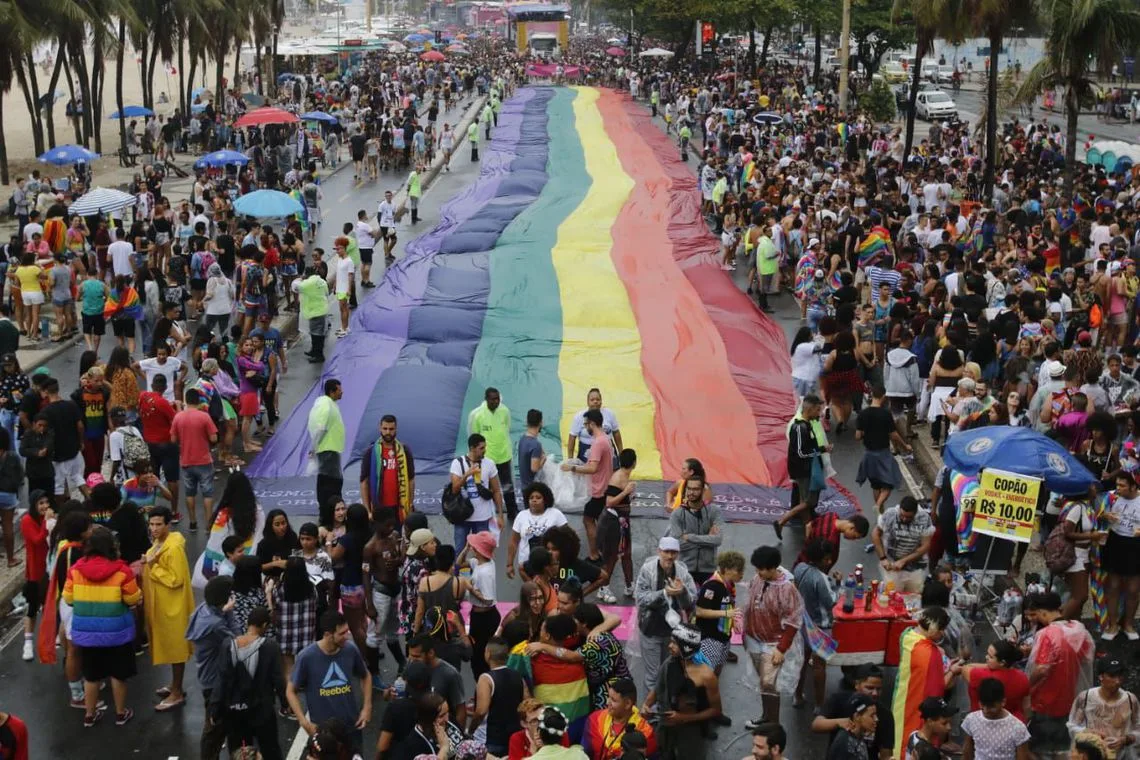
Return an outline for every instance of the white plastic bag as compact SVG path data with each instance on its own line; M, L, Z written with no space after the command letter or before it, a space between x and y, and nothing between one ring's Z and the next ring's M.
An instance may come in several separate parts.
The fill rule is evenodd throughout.
M795 694L803 664L805 655L805 649L802 633L797 632L792 644L786 653L776 680L775 688L778 694ZM751 661L751 656L747 655L748 661L744 668L739 681L744 687L757 694L762 693L760 680Z
M547 459L540 470L536 474L535 479L548 485L553 493L556 507L563 511L581 511L589 497L588 488L588 481L586 477L562 470L559 465Z

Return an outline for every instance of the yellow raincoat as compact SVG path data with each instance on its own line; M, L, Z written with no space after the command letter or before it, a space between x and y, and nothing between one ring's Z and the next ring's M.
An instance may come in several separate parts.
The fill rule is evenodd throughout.
M185 663L192 655L192 645L184 638L190 616L195 607L189 566L185 550L185 540L182 534L172 531L161 546L153 545L146 554L148 561L143 570L143 600L146 625L153 665Z

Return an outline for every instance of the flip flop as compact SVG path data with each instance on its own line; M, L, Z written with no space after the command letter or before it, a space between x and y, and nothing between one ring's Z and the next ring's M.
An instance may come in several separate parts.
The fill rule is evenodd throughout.
M160 712L164 712L173 710L182 707L186 701L184 697L175 701L171 702L165 699L161 702L155 705L155 711Z

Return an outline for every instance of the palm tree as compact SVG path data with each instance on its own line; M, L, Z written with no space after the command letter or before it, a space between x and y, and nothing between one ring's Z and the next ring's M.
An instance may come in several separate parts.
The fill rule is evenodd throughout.
M999 103L998 96L1000 53L1005 34L1013 24L1031 14L1032 10L1029 0L968 0L968 15L972 20L977 33L987 38L990 46L987 85L985 135L986 157L983 185L983 196L986 201L991 200L995 177L998 151L997 134Z
M1029 72L1014 98L1017 103L1029 103L1047 89L1062 88L1066 118L1066 137L1063 194L1072 199L1076 160L1077 135L1080 106L1094 101L1094 83L1091 77L1096 66L1107 68L1127 51L1140 36L1140 11L1131 0L1042 0L1038 10L1043 22L1049 29L1045 43L1045 55Z
M903 161L904 167L913 146L916 99L920 84L923 58L933 52L935 41L940 35L952 44L962 42L966 33L966 18L961 0L895 0L891 15L897 19L909 14L915 28L916 40L916 51L913 63L912 79L909 90L909 105L906 118L905 143Z

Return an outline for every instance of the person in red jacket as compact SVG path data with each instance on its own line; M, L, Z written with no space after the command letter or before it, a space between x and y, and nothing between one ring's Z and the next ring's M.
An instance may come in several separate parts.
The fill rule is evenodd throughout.
M25 546L25 581L23 592L27 605L24 621L24 640L22 657L24 661L32 661L34 657L34 632L35 622L43 602L46 591L46 565L48 552L49 520L54 521L55 515L52 506L51 496L42 490L33 490L29 496L31 508L21 519L20 528Z
M9 713L0 712L0 760L28 760L29 756L28 741L28 733L25 723L20 719Z

